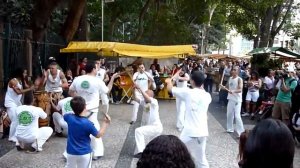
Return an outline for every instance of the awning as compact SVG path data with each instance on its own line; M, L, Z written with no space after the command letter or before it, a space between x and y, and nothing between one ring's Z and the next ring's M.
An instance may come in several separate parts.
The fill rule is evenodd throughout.
M82 53L86 52L99 53L103 53L104 56L123 56L136 57L151 58L155 58L162 59L160 58L178 57L182 57L185 55L195 55L196 53L193 47L193 45L187 45L153 46L148 45L130 44L126 43L108 42L70 42L67 47L60 50L61 53Z
M267 47L263 48L257 48L252 50L252 51L247 54L251 55L260 54L268 53L278 55L284 57L296 58L300 58L300 55L289 50L285 48L281 47Z

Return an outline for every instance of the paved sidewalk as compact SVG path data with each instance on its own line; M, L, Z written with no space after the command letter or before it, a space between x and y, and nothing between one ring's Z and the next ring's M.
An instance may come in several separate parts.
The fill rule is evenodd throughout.
M93 161L93 167L102 168L135 168L137 160L132 158L135 144L134 139L134 127L140 126L138 122L134 126L129 124L132 109L132 105L121 104L119 105L110 105L110 114L112 118L112 122L105 135L103 138L105 149L105 156L98 161ZM216 103L212 103L208 117L209 131L209 135L207 143L207 158L211 168L238 168L237 161L238 145L235 133L232 135L225 132L224 126L226 119L226 108L219 107ZM66 145L66 138L60 138L53 136L44 146L43 151L36 154L27 154L23 152L19 152L15 149L12 150L4 155L0 158L1 168L13 168L17 167L28 168L35 168L33 167L45 168L49 167L54 168L60 168L65 166L65 161L62 155ZM159 101L160 109L160 115L163 126L164 127L163 134L171 134L179 136L179 133L175 127L176 115L175 104L175 100ZM297 149L295 160L295 168L300 165L299 159L300 153L299 149ZM252 122L246 122L246 126L250 128L254 126Z

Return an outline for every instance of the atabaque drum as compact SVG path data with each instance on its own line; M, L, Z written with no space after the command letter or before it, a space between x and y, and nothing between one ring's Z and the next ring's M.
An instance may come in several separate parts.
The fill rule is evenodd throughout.
M41 108L47 113L47 117L48 118L44 119L39 118L39 127L48 126L49 126L50 115L50 111L46 107L50 105L50 98L47 92L41 91L38 91L34 92L34 101L33 105Z

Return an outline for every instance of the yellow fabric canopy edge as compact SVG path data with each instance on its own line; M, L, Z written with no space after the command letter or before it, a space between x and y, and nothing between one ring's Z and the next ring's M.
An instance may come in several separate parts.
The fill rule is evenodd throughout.
M135 44L124 43L112 42L80 42L72 41L74 42L70 42L66 48L60 49L61 54L62 53L66 53L85 52L98 53L103 52L104 57L105 56L126 56L150 58L161 58L178 57L182 58L185 55L195 55L196 53L193 47L193 45L181 45L159 46L155 46Z

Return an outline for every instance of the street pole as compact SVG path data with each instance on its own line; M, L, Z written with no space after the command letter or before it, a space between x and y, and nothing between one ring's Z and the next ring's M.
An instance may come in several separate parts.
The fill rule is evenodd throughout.
M102 20L102 27L101 25L102 33L101 31L102 37L101 36L102 40L103 43L104 39L104 1L106 0L102 0L101 4L102 12L102 18L101 16Z
M123 37L123 43L125 40L125 23L123 23L123 33L122 31Z

